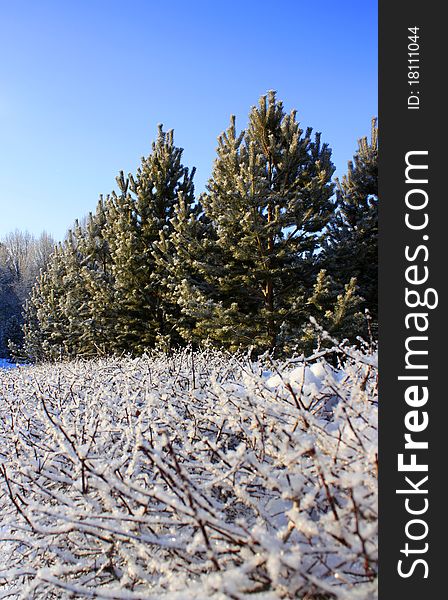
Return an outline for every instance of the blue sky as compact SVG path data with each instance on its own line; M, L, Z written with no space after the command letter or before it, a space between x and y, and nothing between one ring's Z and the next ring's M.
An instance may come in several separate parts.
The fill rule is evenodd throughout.
M291 0L287 1L175 0L168 4L158 0L17 0L0 2L0 236L16 228L38 234L44 229L60 240L75 219L94 209L99 194L112 191L118 170L134 171L142 155L148 153L159 122L175 130L175 143L184 148L184 164L197 167L196 191L203 191L214 160L217 135L227 127L230 114L236 114L239 127L244 127L250 107L269 89L276 89L287 110L296 107L301 124L322 132L322 139L331 145L338 174L342 174L356 147L357 138L370 132L370 117L377 115L377 0Z

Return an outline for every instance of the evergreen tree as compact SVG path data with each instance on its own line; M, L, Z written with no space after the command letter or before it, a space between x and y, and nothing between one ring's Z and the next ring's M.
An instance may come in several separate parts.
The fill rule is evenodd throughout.
M64 269L62 280L63 294L59 301L59 309L65 324L64 355L69 356L80 356L87 357L96 355L101 342L96 325L96 316L92 301L92 291L88 284L91 273L96 273L98 268L98 257L96 251L93 256L89 251L93 241L91 238L93 222L93 218L89 214L86 226L82 227L77 221L73 231L70 230L64 243L62 256Z
M183 149L174 146L174 134L172 130L165 133L160 124L157 139L153 144L152 152L146 160L144 158L135 178L130 176L131 188L136 197L136 207L141 229L142 251L146 268L151 267L151 279L147 288L152 297L154 309L156 341L168 345L181 341L174 326L180 311L167 283L166 270L154 257L155 246L161 234L169 235L173 229L172 221L181 196L184 204L190 210L194 202L194 187L193 180L195 173L195 167L191 171L182 164Z
M181 162L183 150L174 146L173 131L165 133L160 125L157 138L148 157L143 159L135 177L131 175L126 179L122 171L117 178L119 193L113 193L104 200L101 196L95 214L90 214L82 226L77 222L53 256L48 267L35 286L26 310L25 341L26 350L31 359L56 358L60 356L92 356L97 354L128 352L139 353L154 345L160 337L171 339L173 335L173 319L179 309L165 283L166 278L154 256L154 243L164 231L168 235L172 229L171 220L180 194L190 206L194 197L193 179L194 171L190 172Z
M23 353L29 359L34 361L50 360L59 358L65 354L66 344L69 334L66 321L61 309L61 302L64 296L65 259L63 245L58 244L46 269L40 275L32 290L31 295L25 306L25 322L23 328L24 334ZM14 352L18 355L18 348Z
M104 338L96 325L95 315L100 303L94 292L98 291L93 285L101 278L97 274L105 264L107 251L101 241L99 245L95 235L100 235L101 224L98 219L104 214L102 200L100 199L96 215L89 215L84 227L76 221L73 229L69 231L63 243L59 244L46 269L37 280L25 308L24 343L25 356L33 360L54 359L64 356L93 356L98 353ZM103 305L103 310L111 311L111 303ZM15 354L20 356L20 349L15 348Z
M373 118L370 143L366 137L358 140L358 149L352 161L348 162L348 171L341 181L337 181L337 208L329 225L321 258L323 265L339 285L340 289L352 279L356 279L358 293L363 299L362 308L368 309L374 321L377 319L378 291L378 250L377 246L378 230L378 134L377 121Z
M213 269L217 274L222 268L222 254L216 251L216 237L213 225L204 213L200 202L191 205L180 192L178 205L174 208L174 214L170 222L171 228L170 232L160 231L160 241L154 243L154 256L158 271L164 278L163 288L171 309L167 315L170 331L177 331L181 342L187 342L198 344L210 337L210 329L215 322L216 303L209 299L211 288L207 276Z
M182 257L177 291L184 314L195 319L191 337L198 340L206 338L231 348L253 345L259 349L273 349L278 345L280 329L286 325L295 332L297 339L304 324L303 310L296 310L297 299L311 293L317 273L313 256L317 248L320 233L328 221L332 207L330 199L333 193L331 152L326 144L321 144L320 133L312 137L311 127L304 132L296 121L296 111L286 114L274 92L270 92L250 111L248 128L237 134L234 116L227 131L220 136L216 159L207 192L201 199L206 215L199 232L197 223L186 214L183 218L183 236L179 232L180 222L172 240L177 254ZM190 248L184 248L186 238ZM185 273L187 262L189 273Z
M120 195L113 193L110 198L110 202L105 230L105 234L111 254L112 290L112 301L108 308L111 312L113 317L113 330L109 332L110 336L109 342L111 351L119 352L135 350L136 346L140 343L144 346L151 344L151 336L154 330L150 321L151 309L144 289L143 278L149 278L149 273L142 273L144 267L139 252L139 226L133 200L127 190L130 182L121 173L121 179L117 178L121 191Z
M78 249L83 258L81 268L84 301L86 305L86 317L81 326L80 343L83 349L84 354L107 354L113 352L115 335L114 289L112 271L112 263L109 244L105 236L109 207L112 199L108 196L105 200L101 195L95 213L89 213L78 243Z
M112 196L106 227L106 236L111 254L112 274L114 282L115 332L116 349L127 350L139 353L152 346L160 339L179 341L172 324L174 317L179 311L166 284L165 274L154 256L155 245L161 233L169 234L172 229L171 221L180 193L190 206L194 198L193 178L195 170L189 171L181 162L183 150L175 146L172 131L166 132L159 126L158 136L152 147L150 155L142 160L135 177L131 175L127 179L122 172L117 179L121 194Z
M326 271L322 269L318 274L312 293L307 299L305 311L308 323L304 328L300 344L301 350L307 354L326 346L333 346L333 339L343 340L348 339L353 344L365 325L365 319L360 310L362 301L357 292L356 278L352 278L341 291L340 287Z

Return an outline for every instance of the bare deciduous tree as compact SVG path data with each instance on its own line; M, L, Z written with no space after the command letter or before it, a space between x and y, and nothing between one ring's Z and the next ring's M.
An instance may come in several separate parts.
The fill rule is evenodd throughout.
M22 310L25 302L40 270L45 268L54 249L55 242L49 234L44 232L37 238L26 232L16 230L4 236L0 242L0 357L8 355L8 341L11 339L16 342L20 340L21 334Z

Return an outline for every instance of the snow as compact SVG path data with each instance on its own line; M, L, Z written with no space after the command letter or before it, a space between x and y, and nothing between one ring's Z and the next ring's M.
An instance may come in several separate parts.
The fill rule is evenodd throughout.
M377 374L375 353L363 354L355 349L341 349L337 368L322 355L312 360L252 362L245 356L231 355L209 349L193 354L185 349L168 357L158 352L138 359L114 358L0 370L0 597L67 598L74 597L161 600L248 598L271 600L287 597L329 596L342 600L372 600L376 598L377 540Z

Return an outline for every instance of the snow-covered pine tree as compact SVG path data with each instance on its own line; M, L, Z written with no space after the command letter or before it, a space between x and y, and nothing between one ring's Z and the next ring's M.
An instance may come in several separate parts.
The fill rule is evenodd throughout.
M11 351L12 355L15 360L24 360L36 362L44 359L44 332L39 321L38 314L39 298L36 291L41 284L44 276L45 275L41 274L31 292L30 298L26 301L23 311L24 322L22 326L23 336L23 340L21 346L11 343Z
M230 348L253 345L259 350L276 348L281 328L286 325L299 336L304 323L304 310L296 310L297 298L312 292L316 274L313 256L322 230L330 217L333 188L331 179L334 169L328 144L322 144L318 133L312 139L312 129L302 130L296 120L296 110L287 115L272 90L250 111L248 128L240 133L236 131L235 117L231 118L230 127L218 139L217 157L207 192L201 199L206 217L213 226L213 232L203 233L202 244L193 230L197 225L187 217L183 224L193 235L183 234L191 243L190 274L180 269L184 277L178 282L177 289L183 312L195 320L192 336L199 340L206 338ZM184 239L180 235L173 240L180 257L185 256Z
M337 208L329 224L322 255L322 264L342 289L352 278L356 278L358 293L363 299L362 309L368 309L375 323L378 312L378 250L377 246L378 232L378 134L377 119L372 119L370 143L366 136L358 141L358 149L352 161L348 162L348 171L341 181L337 181Z
M62 281L63 293L59 302L61 314L65 326L64 355L69 356L91 356L96 354L95 339L91 332L92 324L91 313L89 303L89 291L86 285L85 269L86 257L83 253L83 247L87 242L88 231L75 221L74 231L70 230L63 245L64 276Z
M193 181L196 169L193 167L191 171L182 164L183 149L175 146L173 129L164 133L162 125L159 125L157 139L153 142L151 154L142 161L135 178L130 176L131 189L136 198L136 207L141 229L145 265L151 267L150 290L153 298L155 310L156 342L165 347L181 341L174 325L180 315L177 299L173 296L167 280L167 274L164 266L157 262L154 255L155 244L159 239L161 233L169 235L173 228L172 219L181 196L188 211L194 202L194 186Z
M128 192L129 180L121 173L117 180L121 194L111 193L107 220L104 233L111 253L112 291L112 303L107 307L113 319L113 328L109 333L110 351L114 352L133 351L139 344L150 345L153 334L153 326L151 321L152 309L150 302L145 292L145 285L142 281L144 275L140 252L139 235L139 227L133 200ZM149 272L145 275L149 279Z
M311 295L306 299L305 310L308 323L304 326L300 342L300 348L307 355L328 346L334 346L334 338L339 341L348 340L354 343L365 325L365 318L360 310L362 301L357 292L356 279L352 278L342 289L323 268L318 274ZM284 337L284 345L291 350L292 341L288 338L286 330Z

